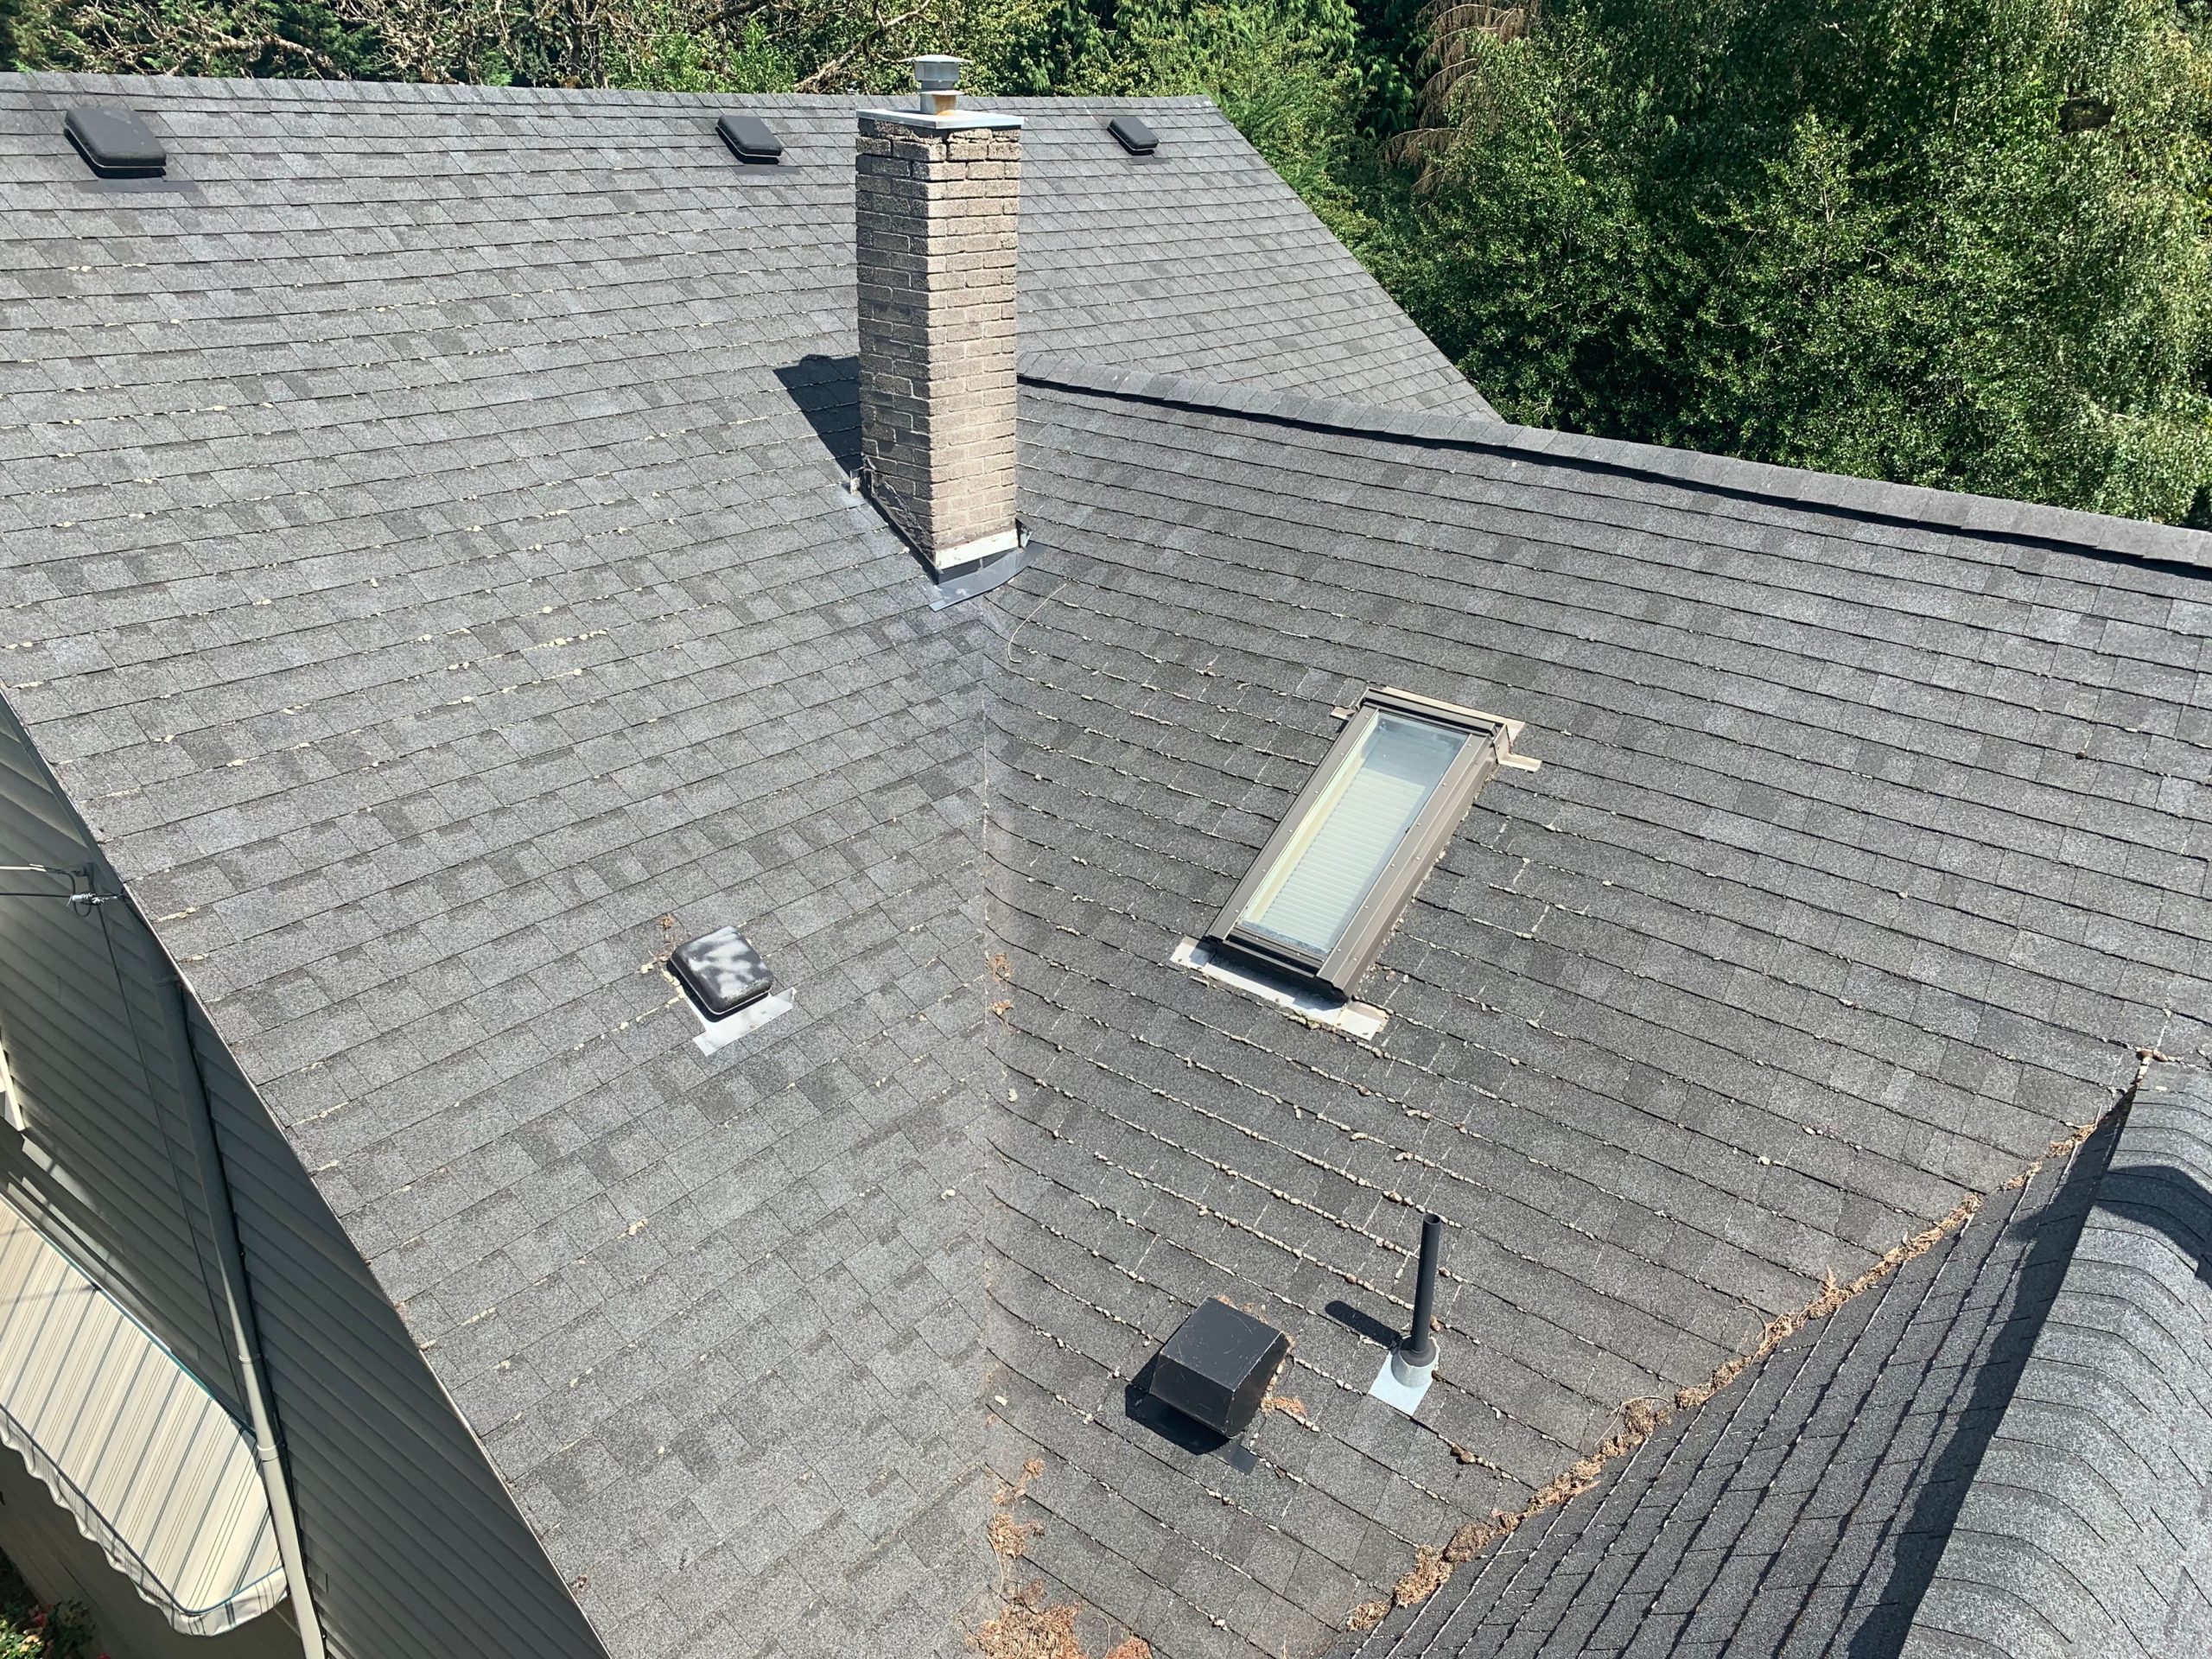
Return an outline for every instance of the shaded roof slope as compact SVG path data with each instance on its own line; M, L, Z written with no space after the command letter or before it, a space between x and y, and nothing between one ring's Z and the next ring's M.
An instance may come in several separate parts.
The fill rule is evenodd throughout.
M2141 1046L2190 1052L2205 1039L2206 836L2195 804L2208 756L2199 536L1499 427L1038 364L1024 403L1033 568L1000 598L1009 690L988 701L1001 762L993 787L994 924L1013 958L1012 1012L1000 1048L1016 1080L994 1279L1013 1433L996 1455L1047 1454L1027 1500L1046 1525L1030 1557L1059 1588L1176 1651L1297 1651L1462 1517L1516 1509L1605 1435L1626 1402L1696 1384L1784 1313L2022 1167L2132 1083ZM1335 734L1332 711L1370 683L1391 683L1521 719L1541 771L1495 777L1382 953L1364 994L1391 1016L1372 1043L1304 1027L1172 965L1178 938L1202 932ZM1126 1416L1123 1389L1185 1312L1212 1294L1253 1303L1294 1335L1294 1363L1249 1476L1172 1447ZM1364 1334L1402 1320L1422 1210L1448 1218L1442 1378L1411 1423L1363 1398L1382 1352Z
M1343 1643L1345 1659L1576 1659L1580 1656L1827 1655L1895 1659L1983 1453L2056 1294L2118 1126L2110 1122L2088 1143L1990 1198L1958 1229L1831 1314L1802 1326L1742 1377L1694 1409L1678 1414L1613 1467L1594 1490L1544 1512L1468 1562L1433 1598L1394 1611L1380 1626Z
M2212 1302L2205 1262L2212 1243L2212 1074L2162 1062L2150 1066L2133 1100L2057 1294L1976 1471L1904 1650L1910 1659L2054 1659L2081 1654L2181 1659L2212 1649L2212 1526L2205 1510L2212 1475Z

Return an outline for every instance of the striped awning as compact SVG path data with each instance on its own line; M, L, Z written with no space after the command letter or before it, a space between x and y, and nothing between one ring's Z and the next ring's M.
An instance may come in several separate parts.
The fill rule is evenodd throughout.
M266 1500L248 1435L165 1349L7 1205L0 1203L0 1439L22 1456L88 1537L180 1632L217 1635L276 1606L287 1592Z

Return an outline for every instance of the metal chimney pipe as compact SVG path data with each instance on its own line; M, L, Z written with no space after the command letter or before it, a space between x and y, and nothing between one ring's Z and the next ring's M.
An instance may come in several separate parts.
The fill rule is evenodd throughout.
M1433 1333L1433 1304L1444 1228L1443 1217L1432 1212L1424 1217L1414 1296L1414 1317L1410 1333L1392 1357L1401 1371L1421 1372L1423 1382L1437 1359L1437 1346Z
M915 71L918 93L916 107L919 112L935 116L953 114L958 104L958 78L964 59L947 54L924 54L910 60Z

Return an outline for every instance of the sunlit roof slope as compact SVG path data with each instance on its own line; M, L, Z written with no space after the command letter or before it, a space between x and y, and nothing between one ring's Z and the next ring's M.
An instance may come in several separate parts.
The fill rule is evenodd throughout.
M2145 1049L2193 1056L2206 1041L2207 835L2196 804L2212 734L2201 677L2208 600L2202 537L2182 531L1577 438L1039 363L1027 378L1029 514L1042 555L1002 609L1008 690L986 703L999 735L993 915L1014 964L1002 1052L1016 1085L994 1287L1015 1403L1005 1458L1040 1447L1049 1470L1027 1489L1046 1527L1030 1556L1076 1597L1176 1651L1306 1649L1465 1522L1526 1508L1624 1422L1624 1405L1694 1389L1834 1281L1848 1284L2121 1098ZM1310 1027L1175 965L1179 940L1205 931L1367 685L1404 687L1527 722L1515 747L1542 767L1492 777L1361 992L1389 1018L1370 1041ZM1217 1293L1258 1307L1297 1343L1251 1475L1174 1450L1122 1413L1122 1389L1186 1309ZM1421 1213L1449 1221L1440 1379L1414 1422L1366 1399L1382 1328L1402 1324Z

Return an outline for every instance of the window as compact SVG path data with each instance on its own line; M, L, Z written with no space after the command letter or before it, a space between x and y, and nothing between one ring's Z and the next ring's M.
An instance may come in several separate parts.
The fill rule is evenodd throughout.
M1516 723L1406 692L1382 689L1362 696L1338 741L1224 909L1210 937L1244 955L1318 981L1348 997L1426 873L1439 857L1484 783L1509 755Z
M14 1084L9 1060L4 1034L0 1033L0 1122L18 1131L27 1130L28 1123L22 1103Z

